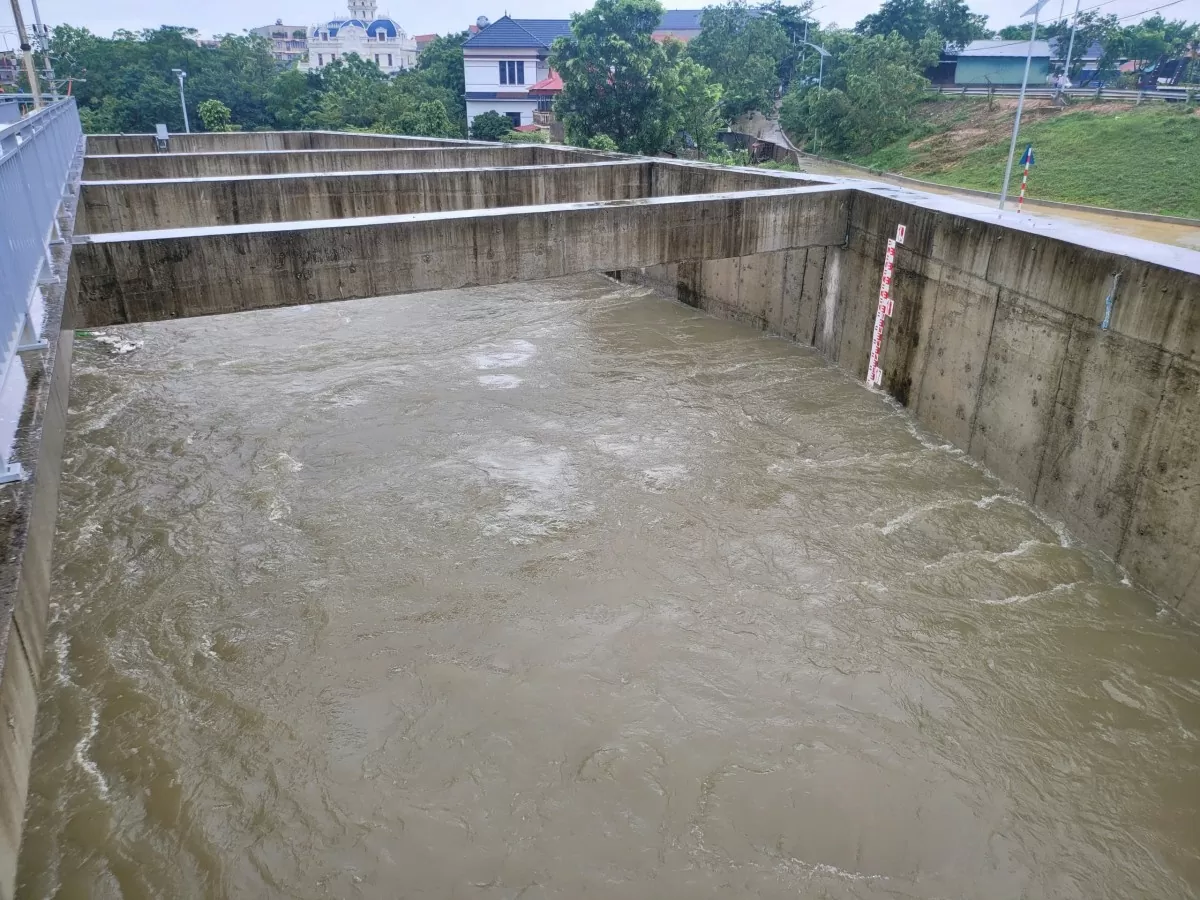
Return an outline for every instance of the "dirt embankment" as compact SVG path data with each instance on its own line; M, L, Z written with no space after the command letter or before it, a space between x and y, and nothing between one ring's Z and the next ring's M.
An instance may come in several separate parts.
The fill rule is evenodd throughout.
M935 133L910 143L909 148L917 153L905 170L907 174L917 177L939 173L952 168L969 154L983 147L1006 140L1011 134L1017 100L1012 98L997 98L992 101L969 99L961 99L923 104L919 109L920 117ZM1023 126L1085 111L1093 111L1110 114L1133 108L1131 104L1103 103L1074 103L1064 109L1047 100L1027 100L1023 114Z

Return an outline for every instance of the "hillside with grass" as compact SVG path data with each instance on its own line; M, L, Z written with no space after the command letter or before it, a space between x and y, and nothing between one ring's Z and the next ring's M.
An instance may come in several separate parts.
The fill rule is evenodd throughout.
M1181 105L1075 104L1062 110L1045 101L1026 105L1017 153L1028 143L1034 143L1036 165L1030 175L1029 197L1136 211L1200 218L1200 114ZM919 104L915 126L907 137L865 156L851 157L850 161L876 169L949 185L996 192L1001 189L1016 100L997 100L990 104L985 98L945 98ZM1011 193L1019 190L1020 168L1015 165Z

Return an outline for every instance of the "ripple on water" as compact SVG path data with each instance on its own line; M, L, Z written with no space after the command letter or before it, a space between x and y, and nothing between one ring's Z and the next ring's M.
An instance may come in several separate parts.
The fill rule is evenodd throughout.
M917 427L907 412L798 348L596 276L538 284L378 299L112 330L141 352L77 354L62 490L51 623L19 896L330 897L463 896L1054 898L1187 897L1200 890L1196 821L1200 820L1200 630L1129 585L1127 575L955 449Z

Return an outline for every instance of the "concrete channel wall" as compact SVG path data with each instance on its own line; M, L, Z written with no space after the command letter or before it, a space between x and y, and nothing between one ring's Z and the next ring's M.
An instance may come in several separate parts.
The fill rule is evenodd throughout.
M430 138L419 138L346 132L301 131L297 132L248 132L173 134L169 136L168 152L175 153L286 150L352 149L421 147L472 146L475 142ZM151 154L157 152L156 136L147 134L109 134L88 136L88 152L94 155L130 154Z
M42 288L46 306L43 330L49 348L29 355L28 383L15 456L26 473L25 480L0 487L0 531L4 541L4 564L0 569L0 900L9 900L13 896L34 742L39 689L45 674L43 656L51 590L52 557L67 419L74 332L65 295L72 250L71 239L77 196L75 189L82 160L81 154L73 170L70 196L65 200L59 224L66 241L52 250L55 279Z
M76 234L376 216L606 200L623 200L711 192L723 192L780 187L779 178L742 170L714 169L658 163L643 158L566 165L265 176L223 177L174 181L113 181L84 182Z
M608 271L690 259L723 258L788 248L839 244L844 238L850 193L833 185L782 190L385 217L82 236L75 241L73 303L86 327L92 327L469 286L530 281L594 271Z
M235 176L297 173L456 168L479 166L549 165L581 161L581 155L569 149L534 145L494 145L482 147L466 146L440 147L257 151L239 152L90 155L85 159L84 181L110 180L180 179L216 176Z
M1117 559L1135 579L1172 605L1200 612L1200 325L1200 269L1188 271L859 191L854 194L845 246L687 263L625 273L714 314L736 318L814 347L854 377L865 379L885 247L900 223L908 225L906 243L899 249L893 289L896 310L885 331L883 388L912 411L923 425L979 460L1047 512L1066 521L1073 534ZM1111 322L1103 328L1109 294L1113 295Z

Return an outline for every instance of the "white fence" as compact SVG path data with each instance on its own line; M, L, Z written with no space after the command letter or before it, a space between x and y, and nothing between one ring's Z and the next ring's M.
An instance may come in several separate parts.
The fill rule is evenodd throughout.
M55 279L50 252L51 241L59 238L57 216L67 185L71 165L81 137L81 127L74 99L59 100L19 121L0 128L0 483L21 479L21 467L10 461L26 393L26 376L19 354L46 348L42 333L45 310L41 286Z

